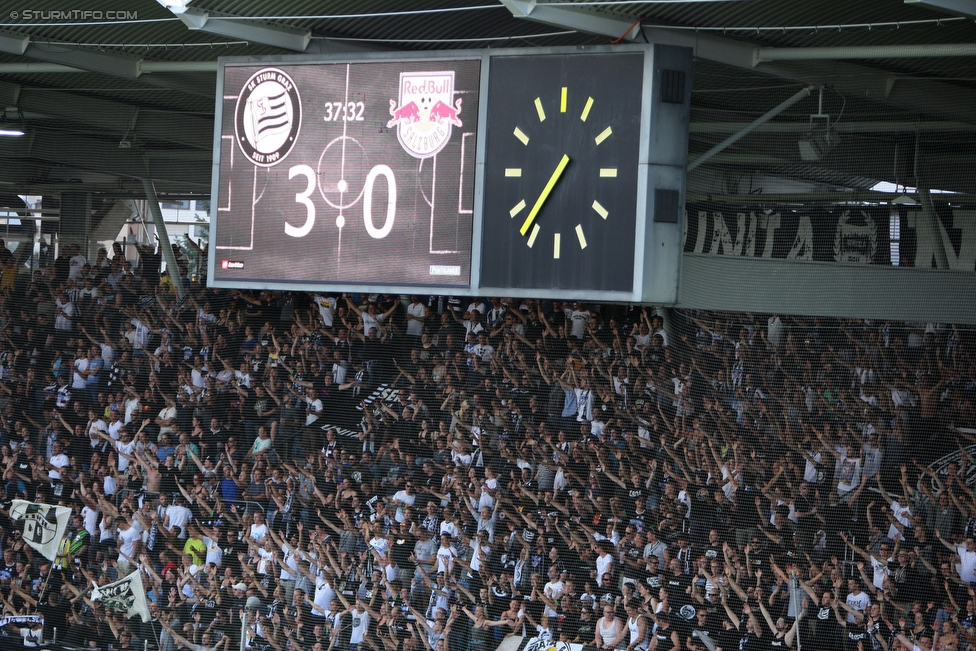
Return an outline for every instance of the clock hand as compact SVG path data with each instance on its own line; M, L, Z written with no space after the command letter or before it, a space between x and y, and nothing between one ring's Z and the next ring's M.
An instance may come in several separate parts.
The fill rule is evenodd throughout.
M528 231L540 210L563 172L570 161L569 156L564 154L536 201L520 229L520 233L524 236Z

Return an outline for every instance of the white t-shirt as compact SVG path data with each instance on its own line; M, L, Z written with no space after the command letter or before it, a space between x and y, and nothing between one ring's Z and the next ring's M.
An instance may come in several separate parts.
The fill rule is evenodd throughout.
M251 524L249 534L252 539L256 542L261 542L268 533L268 526L263 523L259 525L255 524Z
M110 421L105 428L109 435L113 440L119 440L119 431L125 424L120 420L113 422Z
M141 540L141 533L133 527L131 525L128 529L119 531L118 537L119 549L119 553L118 562L128 562L123 553L134 560L135 542Z
M117 468L120 473L126 471L130 464L130 460L122 455L123 454L130 455L131 456L136 447L136 442L131 439L128 443L124 443L120 440L114 442L115 449L120 453L117 460Z
M70 463L69 457L62 453L51 456L50 462L51 464L57 467L58 470L52 469L49 470L49 479L56 481L60 481L61 478L60 469L67 467Z
M334 590L324 574L320 574L316 577L314 603L320 607L323 611L327 610L330 603L336 598L336 594ZM325 615L318 610L313 609L312 614L316 616L324 617Z
M894 517L904 528L911 528L912 524L911 519L912 513L910 508L906 505L901 505L898 501L893 501L891 505L891 509ZM888 537L892 539L903 534L893 524L889 524Z
M613 562L613 557L610 553L602 557L598 556L596 559L597 576L596 578L598 586L602 587L603 576L611 566Z
M848 594L845 601L850 606L855 610L863 612L871 605L871 600L867 593L862 591L856 594L852 593ZM854 615L848 612L848 623L854 623L855 621Z
M411 495L406 492L406 490L401 490L393 495L393 501L402 503L408 506L413 506L416 500L416 495Z
M838 475L838 494L843 495L856 489L861 480L861 459L856 459L845 457L840 460L840 467Z
M967 552L965 544L957 546L957 552L961 561L958 571L961 580L965 583L971 583L976 581L976 573L973 572L976 570L976 551L972 552Z
M202 539L207 549L205 562L208 564L213 564L219 567L222 563L223 550L220 547L219 542L208 537L203 537Z
M317 398L313 400L310 398L306 398L306 404L308 408L306 414L306 427L312 425L318 420L323 409L323 404L321 400Z
M564 588L564 583L558 580L554 582L551 581L546 583L544 587L544 594L550 599L558 602ZM556 616L556 613L547 604L544 614L550 617Z
M61 310L61 313L57 314L55 321L55 329L63 331L70 331L72 328L72 320L75 314L75 307L71 302L61 303L59 298L55 305Z
M317 306L321 318L326 328L331 328L333 324L334 315L337 304L336 298L320 294L314 294L313 298Z
M87 388L87 373L89 362L87 358L83 357L75 360L73 365L74 369L72 375L72 389L83 389Z
M350 644L361 644L368 630L370 618L368 613L364 611L360 613L358 610L354 610L350 613L352 621L351 624Z
M450 547L444 548L443 546L438 548L437 553L437 573L444 572L446 576L452 573L454 565L454 560L456 556L456 552Z
M98 511L97 510L93 510L87 506L83 506L81 512L84 523L84 528L88 531L90 536L94 536L96 532Z
M167 406L160 411L158 415L159 419L163 421L176 418L177 414L177 410L175 406L171 407ZM160 426L159 435L170 433L174 432L172 426Z
M406 335L419 337L423 334L424 320L407 319ZM423 319L426 313L426 308L421 302L415 303L411 303L407 308L407 315Z
M873 556L870 557L871 565L873 570L872 583L877 589L883 589L883 583L888 574L888 565L884 560L878 559Z
M166 508L166 514L169 518L169 532L179 530L178 537L185 538L185 526L192 517L192 513L188 508L177 505L171 505Z
M591 314L589 310L582 310L574 309L569 316L572 323L571 336L580 339L584 338L585 330Z
M72 280L78 279L81 275L83 266L87 263L86 258L80 254L72 256L69 260L69 279Z

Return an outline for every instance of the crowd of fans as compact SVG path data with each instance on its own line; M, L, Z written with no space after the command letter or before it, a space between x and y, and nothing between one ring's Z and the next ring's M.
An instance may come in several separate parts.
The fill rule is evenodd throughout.
M490 651L514 634L625 651L803 649L835 650L966 649L976 638L976 500L966 478L976 467L968 453L976 403L974 334L956 326L672 310L521 299L219 291L187 283L188 299L177 299L151 247L130 262L119 247L90 264L77 249L0 294L0 508L19 498L74 508L69 532L52 564L23 542L20 524L0 516L0 593L5 615L41 613L44 628L8 623L1 632L30 646L54 639L67 646L125 649L264 650ZM127 619L91 599L87 589L125 576L140 569L153 620ZM927 462L955 450L958 460L931 469Z

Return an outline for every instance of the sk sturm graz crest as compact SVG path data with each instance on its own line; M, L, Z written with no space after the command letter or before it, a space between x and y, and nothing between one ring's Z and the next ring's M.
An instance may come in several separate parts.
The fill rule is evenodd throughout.
M454 71L435 72L404 72L400 74L399 101L390 99L390 119L387 124L387 128L397 127L397 137L403 149L415 158L422 159L436 155L447 144L454 126L461 127L463 122L458 117L461 112L462 98L454 99Z
M252 75L244 85L238 97L235 116L235 131L237 143L244 154L253 164L264 167L270 167L278 164L288 155L297 141L301 125L302 110L300 96L294 82L288 74L276 68L265 68Z
M25 524L23 533L25 541L33 542L39 545L44 545L53 541L57 535L58 523L54 508L32 503L27 509L24 515Z

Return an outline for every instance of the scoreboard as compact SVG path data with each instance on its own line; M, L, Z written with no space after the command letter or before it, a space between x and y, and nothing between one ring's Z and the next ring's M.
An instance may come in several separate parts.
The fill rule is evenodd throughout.
M584 289L605 300L665 299L677 280L647 277L664 228L648 224L660 178L684 197L684 161L655 161L652 111L662 60L655 45L614 47L383 54L350 58L275 57L220 60L216 108L209 278L211 286L308 290L481 293L562 297ZM686 151L687 115L681 125L665 125ZM686 52L687 94L690 90L690 52ZM676 168L669 174L653 173L661 164Z

